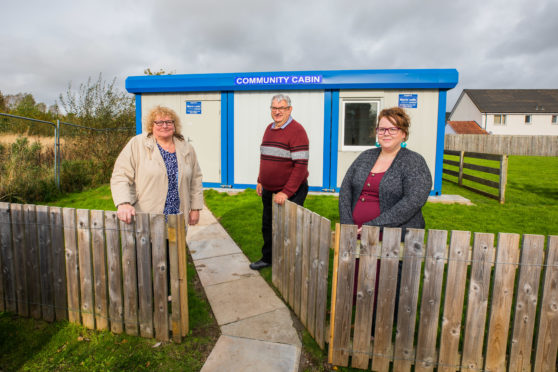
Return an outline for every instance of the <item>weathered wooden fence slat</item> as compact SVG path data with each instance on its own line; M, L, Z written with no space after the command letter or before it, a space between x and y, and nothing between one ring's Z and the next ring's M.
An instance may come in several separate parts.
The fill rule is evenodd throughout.
M104 212L100 210L91 210L91 233L93 265L94 287L94 309L96 325L96 329L105 330L109 330L109 323L107 289L106 258L104 226Z
M281 273L283 262L282 253L283 255L283 237L282 233L283 225L282 220L283 214L281 210L284 206L276 203L272 203L272 214L274 217L272 220L272 259L272 284L282 292L282 283L281 281L282 277Z
M154 271L153 276L153 285L155 293L154 302L154 315L155 335L157 339L165 341L169 339L168 301L169 288L168 287L168 269L167 250L163 227L164 227L164 216L159 215L151 216L150 220L152 228L152 257Z
M329 263L329 259L331 236L331 222L327 219L319 216L319 222L315 224L319 226L319 234L318 271L317 276L313 276L317 282L316 304L315 311L312 316L316 318L315 325L315 335L318 345L322 348L324 348L325 338L325 323L327 307L328 283Z
M515 317L511 342L510 360L509 367L509 371L518 371L531 370L531 350L533 342L533 337L538 299L540 274L544 258L544 236L540 235L524 235L521 251L521 260L519 278L515 307Z
M374 356L373 354L372 369L378 371L388 371L390 362L393 356L392 333L397 290L397 281L399 269L399 259L401 236L401 228L384 228L383 233L383 241L381 253L380 272L378 287L377 306L377 311L375 317Z
M40 272L40 290L42 310L42 319L51 322L55 320L54 301L53 274L52 270L53 264L52 245L49 220L49 214L48 207L44 206L36 206L36 215L38 238L37 237Z
M41 308L41 295L40 280L38 236L36 214L35 206L27 204L23 206L24 220L25 242L24 246L26 265L25 270L27 278L28 302L30 315L36 319L40 319L42 315Z
M447 280L445 291L444 308L443 312L438 370L446 372L453 371L457 369L460 363L459 358L459 342L461 334L462 318L466 281L467 269L467 255L469 250L470 232L464 231L453 231L451 237L448 259Z
M350 354L350 340L353 300L354 279L355 269L356 240L357 232L356 226L348 225L343 225L340 232L339 261L337 273L336 303L341 306L336 307L334 323L334 331L333 346L334 350L332 360L333 364L347 367Z
M109 307L110 327L111 331L118 334L124 332L123 316L122 269L120 242L119 221L115 211L105 211L104 222L106 233L107 257L107 271L109 287L108 291L109 299Z
M151 240L149 218L148 214L139 213L136 217L136 229L135 233L137 254L137 268L138 290L138 308L139 330L141 337L152 338L154 334L153 327L153 296L152 287L151 244Z
M2 290L3 297L4 299L2 311L17 312L15 272L15 260L12 248L12 227L10 211L10 204L6 203L0 202L0 275L2 278L1 284L3 285Z
M374 315L374 302L376 281L377 263L380 255L379 236L379 227L364 226L361 233L361 241L360 245L358 267L358 283L356 291L356 300L355 323L351 366L355 368L366 369L368 368L371 352L371 340L372 322Z
M424 254L424 230L414 229L407 229L404 251L400 289L399 290L399 302L394 354L394 370L403 371L410 371L414 354L414 347L415 327L421 271L421 266Z
M508 234L500 233L498 239L498 245L496 255L494 278L494 284L492 294L492 300L487 343L485 369L492 371L506 371L506 349L508 342L508 337L511 311L513 299L516 269L519 257L519 234Z
M63 208L64 234L66 271L67 285L68 318L70 322L77 323L81 323L81 319L79 299L80 299L79 291L80 285L78 264L78 260L76 213L74 208Z
M132 335L138 335L138 301L137 278L137 265L135 234L135 222L129 225L119 220L120 225L121 237L122 263L124 307L124 317L125 333Z
M318 296L319 274L320 233L321 225L320 216L314 213L308 211L307 215L309 220L307 227L305 230L309 240L308 242L309 246L307 251L308 263L307 296L308 296L306 315L306 326L311 336L317 340L319 339L316 334L317 330L317 324L316 313L319 300ZM326 283L327 281L327 272L326 274Z
M466 319L464 337L464 342L462 360L462 370L467 370L474 371L483 368L483 357L482 353L488 300L491 266L491 262L493 258L493 248L494 238L493 234L478 233L474 233L474 240L472 265L468 296L468 302Z
M85 209L76 209L77 223L77 231L78 253L80 284L82 324L89 329L95 329L94 304L92 259L91 244L90 215L90 211Z
M303 244L303 233L304 229L296 229L296 243L293 269L294 267L294 277L293 284L294 288L293 295L293 308L296 314L300 315L301 311L301 307L302 277ZM296 220L297 226L304 226L303 222L304 220L304 208L296 208Z
M28 281L26 269L26 259L25 238L23 209L23 205L17 205L11 204L12 230L13 246L15 261L15 281L16 285L17 307L18 314L24 317L29 317L29 303L27 283Z
M132 225L119 221L114 211L106 211L0 203L0 311L9 311L50 321L65 319L92 329L107 330L168 340L172 330L172 340L179 343L189 330L187 291L186 226L183 214L169 215L167 224L164 215L138 213Z
M49 207L49 219L51 238L53 283L55 311L56 320L68 320L68 311L66 276L65 258L64 243L64 228L62 214L62 208L58 207Z
M551 236L548 241L546 265L544 275L543 293L542 298L539 324L538 325L538 336L536 344L536 351L534 371L538 372L555 370L558 345L558 315L558 236Z
M429 230L425 262L423 287L419 320L419 325L416 357L417 363L415 367L415 371L432 371L436 361L436 338L438 326L439 311L441 302L441 294L445 261L445 249L447 238L447 231L439 230Z
M309 297L309 286L311 279L309 278L311 271L310 264L311 266L311 247L310 243L311 219L312 214L308 209L299 208L300 212L302 215L302 225L304 228L300 230L302 235L301 260L300 296L300 303L299 314L300 320L304 326L308 329L308 309L312 301L315 305L315 299Z

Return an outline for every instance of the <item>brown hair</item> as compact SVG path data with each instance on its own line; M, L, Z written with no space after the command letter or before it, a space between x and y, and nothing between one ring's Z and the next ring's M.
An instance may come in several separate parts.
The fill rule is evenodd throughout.
M151 109L146 116L144 120L146 124L146 129L149 137L153 134L153 128L154 122L157 117L167 116L174 120L174 128L175 130L173 136L180 140L185 140L181 132L181 125L180 120L178 116L175 111L167 107L162 106L158 105Z
M378 118L378 126L380 121L385 116L390 122L396 126L405 133L405 140L406 142L409 136L410 119L407 113L402 109L398 107L388 108L384 109L379 113Z

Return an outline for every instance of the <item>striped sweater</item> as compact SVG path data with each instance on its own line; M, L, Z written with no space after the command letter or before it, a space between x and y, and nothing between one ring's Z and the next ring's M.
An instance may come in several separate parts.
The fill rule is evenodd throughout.
M257 183L261 183L264 189L274 192L283 192L290 198L307 178L308 174L309 142L306 132L302 125L293 119L284 129L273 129L273 122L266 128L261 145L260 169Z

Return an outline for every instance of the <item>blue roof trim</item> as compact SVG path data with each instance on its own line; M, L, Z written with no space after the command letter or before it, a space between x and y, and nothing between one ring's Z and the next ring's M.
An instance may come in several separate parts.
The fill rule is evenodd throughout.
M456 69L395 69L393 70L348 70L255 72L171 75L131 76L126 79L126 90L131 93L138 93L206 91L225 91L284 90L339 89L452 89L458 84L458 73ZM235 84L235 79L239 77L267 77L290 76L307 76L310 75L319 75L323 78L321 83L300 84L267 84L239 85Z

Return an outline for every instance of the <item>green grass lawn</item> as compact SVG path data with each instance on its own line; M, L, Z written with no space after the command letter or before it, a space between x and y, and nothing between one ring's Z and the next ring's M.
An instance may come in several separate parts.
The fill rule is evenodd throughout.
M213 347L220 333L198 278L194 265L189 258L188 267L188 296L190 332L179 345L172 342L159 343L154 339L148 339L121 334L117 335L107 331L92 331L81 326L64 321L51 323L18 317L8 313L0 313L0 371L28 370L33 371L69 371L80 370L101 371L126 370L199 371ZM110 189L108 185L84 192L69 195L49 205L87 209L110 210L115 209L110 196Z
M59 322L52 324L14 317L8 314L0 314L0 370L26 369L47 369L64 370L81 369L102 370L125 369L199 370L207 354L196 352L211 350L214 340L206 335L208 328L215 327L207 304L202 295L189 287L191 333L180 346L170 343L154 348L156 341L123 335L113 335L108 332L96 332L65 322ZM443 194L459 194L471 200L475 206L428 203L423 209L428 229L459 230L494 233L505 232L525 234L558 235L558 157L533 157L511 156L509 160L508 181L505 205L449 183L443 183ZM254 190L249 189L235 195L209 190L205 191L206 204L250 260L260 259L262 242L261 234L261 200ZM51 205L80 208L114 210L108 185L82 193L69 195ZM338 210L338 197L331 195L309 195L305 203L305 207L331 220L333 225L339 221ZM326 371L326 354L320 350L307 333L303 332L304 356L311 361L311 366L303 371ZM271 269L267 268L261 271L263 277L271 283ZM189 286L195 268L189 263ZM338 368L343 371L351 369Z

